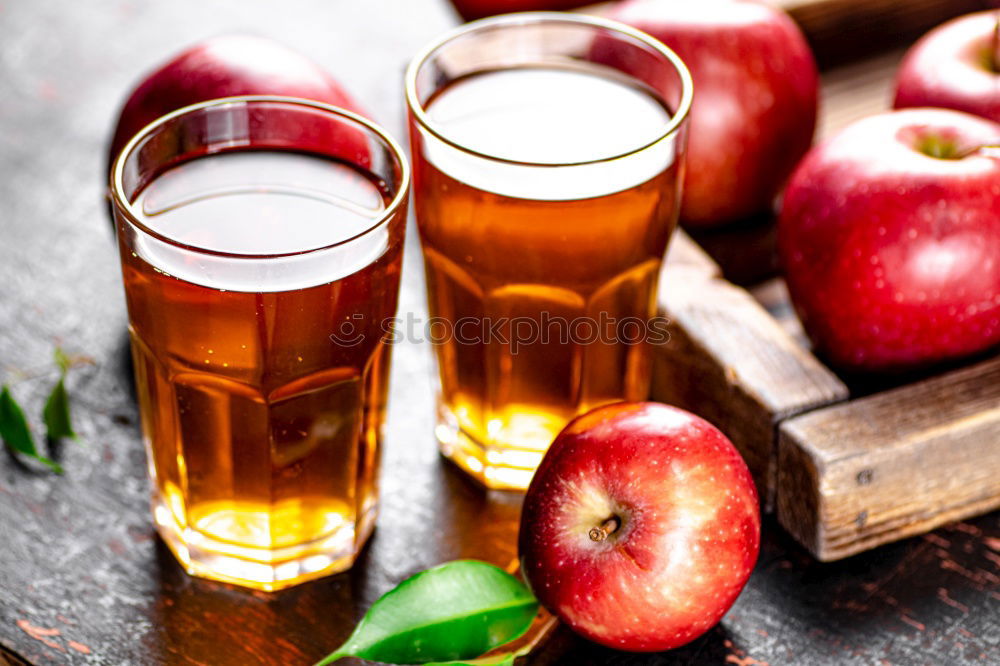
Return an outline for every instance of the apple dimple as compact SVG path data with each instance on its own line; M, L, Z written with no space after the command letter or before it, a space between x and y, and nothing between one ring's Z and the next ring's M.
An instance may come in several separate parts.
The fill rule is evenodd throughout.
M962 135L953 128L936 126L907 126L897 132L898 140L920 154L940 160L960 160L977 152L983 145L970 137Z
M612 550L635 529L635 512L632 507L616 500L606 487L581 479L569 481L556 481L562 487L554 492L559 500L553 505L557 507L555 518L572 546L598 553Z

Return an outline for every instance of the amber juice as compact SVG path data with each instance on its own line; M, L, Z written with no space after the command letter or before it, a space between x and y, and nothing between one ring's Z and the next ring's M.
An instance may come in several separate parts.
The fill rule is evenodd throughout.
M143 224L177 244L196 246L199 254L141 235L120 237L138 397L154 489L154 519L166 542L190 572L273 590L348 567L373 526L380 436L388 383L389 348L383 341L381 322L395 313L402 242L402 212L374 230L391 198L373 175L342 162L291 152L249 150L200 157L166 170L141 190L132 204Z
M661 136L672 114L650 90L595 66L591 68L528 67L476 73L458 79L434 94L425 105L427 117L442 137L491 161L453 149L416 125L410 126L414 153L414 200L426 270L430 314L453 323L456 333L436 347L440 379L438 438L444 453L489 487L524 488L549 444L569 419L596 406L622 400L642 400L648 395L651 363L648 336L636 337L637 322L648 323L655 314L658 273L678 213L677 147L667 144L629 154ZM457 333L477 331L467 318L482 322L479 341ZM601 157L627 155L603 163Z

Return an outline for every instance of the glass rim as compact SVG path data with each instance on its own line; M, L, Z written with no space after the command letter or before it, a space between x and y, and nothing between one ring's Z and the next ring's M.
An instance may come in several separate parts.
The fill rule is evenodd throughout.
M693 81L687 66L676 53L660 41L647 33L615 20L595 16L562 12L518 12L479 19L446 32L419 51L410 62L405 73L405 94L407 105L415 121L424 129L440 141L462 152L490 161L528 167L569 167L605 163L621 159L643 152L677 133L688 119L693 99ZM457 39L484 29L500 26L521 26L546 23L587 26L624 34L652 48L669 61L681 80L681 98L667 125L657 137L640 146L615 155L593 159L561 163L525 161L505 158L478 151L448 137L429 117L417 94L417 76L422 67L438 50Z
M378 125L357 113L346 109L314 100L289 96L267 95L237 95L208 100L188 105L159 117L143 127L129 140L115 157L110 176L110 194L114 207L125 216L128 223L144 234L168 245L198 254L245 260L279 259L321 252L349 244L379 228L395 216L408 194L410 183L410 168L404 152L400 144ZM151 136L170 121L197 111L240 103L278 103L296 107L306 107L348 119L381 139L390 149L400 167L400 175L398 191L383 211L368 227L348 238L318 247L281 253L238 253L215 250L180 241L151 228L141 220L132 203L125 194L123 179L125 162L141 141ZM207 153L199 157L208 157L214 153Z

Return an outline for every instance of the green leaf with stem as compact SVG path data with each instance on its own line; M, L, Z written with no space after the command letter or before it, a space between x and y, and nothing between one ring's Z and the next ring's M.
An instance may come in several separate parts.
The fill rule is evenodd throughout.
M538 601L519 579L491 564L470 560L458 560L415 574L376 601L343 645L315 666L324 666L344 657L350 656L396 664L425 664L433 662L475 663L476 658L523 635L529 628L538 611ZM506 666L511 660L502 661L498 664Z
M58 474L63 474L63 469L59 464L41 455L36 446L22 408L12 396L8 387L4 385L0 394L0 436L6 446L45 465Z

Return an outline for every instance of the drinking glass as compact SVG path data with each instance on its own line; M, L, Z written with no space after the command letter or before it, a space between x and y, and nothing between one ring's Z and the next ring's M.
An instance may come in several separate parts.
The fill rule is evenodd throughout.
M414 202L425 267L440 383L436 434L443 453L487 487L524 489L554 436L576 415L606 403L647 398L651 369L651 343L665 339L665 322L656 319L656 294L662 259L677 219L692 83L680 59L656 39L622 24L596 18L554 13L522 13L481 20L449 33L423 50L408 67L406 85L414 179Z
M385 411L390 351L381 327L396 311L409 179L408 167L399 146L380 128L350 112L319 103L291 98L249 96L220 99L186 107L149 125L127 144L113 166L111 186L127 305L137 391L152 488L152 514L160 535L189 573L266 590L276 589L349 568L372 530L376 508L380 440Z

